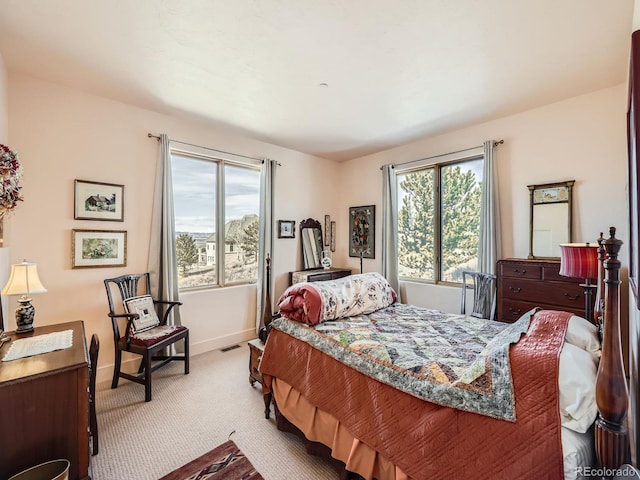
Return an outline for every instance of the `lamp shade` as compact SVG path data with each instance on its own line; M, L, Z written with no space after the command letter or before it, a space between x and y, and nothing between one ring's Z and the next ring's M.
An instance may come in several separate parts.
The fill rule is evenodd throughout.
M586 243L570 243L560 245L561 251L561 258L560 275L573 278L590 279L598 279L598 245Z
M39 278L37 270L37 264L24 261L22 263L11 265L11 269L9 278L1 293L3 295L27 295L37 293L43 293L48 291L42 284Z

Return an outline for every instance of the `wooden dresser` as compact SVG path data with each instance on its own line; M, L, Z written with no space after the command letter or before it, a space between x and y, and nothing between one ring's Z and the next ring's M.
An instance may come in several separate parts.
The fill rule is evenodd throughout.
M310 282L330 280L341 278L352 274L352 270L344 268L332 267L328 269L318 269L290 272L290 285L302 282Z
M66 323L34 328L33 332L18 335L8 332L12 340L0 348L0 358L3 358L12 343L19 339L68 330L73 330L72 347L64 349L0 363L0 406L2 414L0 433L0 478L4 479L44 462L62 458L70 461L69 480L89 479L89 453L88 414L89 410L88 383L88 357L83 321Z
M569 311L583 317L585 316L585 303L584 290L580 285L584 280L559 276L560 262L555 260L504 259L497 262L497 320L511 323L519 319L521 315L535 307L546 309Z

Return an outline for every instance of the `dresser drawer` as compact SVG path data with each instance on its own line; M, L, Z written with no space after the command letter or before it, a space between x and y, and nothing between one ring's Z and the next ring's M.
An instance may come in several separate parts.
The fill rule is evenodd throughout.
M535 307L542 309L568 311L581 316L585 316L585 302L584 289L580 286L581 280L570 278L559 275L560 261L543 260L505 259L498 261L497 297L497 319L501 321L512 322L518 319L523 314Z
M499 274L504 277L509 277L531 279L542 279L542 267L537 265L523 265L519 263L501 263Z
M512 323L516 321L525 313L539 306L538 304L531 302L513 300L509 299L505 299L502 304L503 311L501 313L501 321L505 322Z
M501 317L500 321L511 323L516 321L525 313L537 307L543 310L552 310L567 311L584 318L585 314L583 306L578 306L578 308L563 306L553 306L525 301L520 301L509 299L504 299L502 303Z
M504 297L517 300L533 300L543 304L547 304L563 306L584 306L585 299L583 289L579 285L557 282L535 282L528 280L506 278L502 280L502 293Z

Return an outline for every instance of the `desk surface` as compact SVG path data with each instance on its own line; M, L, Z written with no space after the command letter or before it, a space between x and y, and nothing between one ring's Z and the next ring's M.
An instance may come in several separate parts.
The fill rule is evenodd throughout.
M18 334L14 332L6 332L11 338L11 342L5 342L0 349L0 388L5 387L12 383L25 380L34 376L76 368L80 365L88 364L86 348L75 348L79 345L84 346L85 338L84 324L81 320L59 324L37 327L31 332ZM28 338L39 335L61 331L73 330L73 347L6 362L1 361L13 342L19 339Z

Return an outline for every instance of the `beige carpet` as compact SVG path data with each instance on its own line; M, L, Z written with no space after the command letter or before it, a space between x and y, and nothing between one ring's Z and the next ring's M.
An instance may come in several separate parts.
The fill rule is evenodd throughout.
M270 421L264 418L264 406L259 384L252 388L248 381L249 349L244 342L241 347L227 352L216 351L192 357L189 376L182 373L183 365L177 362L154 372L153 401L144 403L144 387L121 379L118 389L110 390L110 381L97 386L96 400L100 442L98 455L91 457L91 476L93 480L155 480L225 442L233 430L232 439L266 480L315 479L338 479L336 471L323 461L307 454L300 440L289 434L277 430L272 415Z

